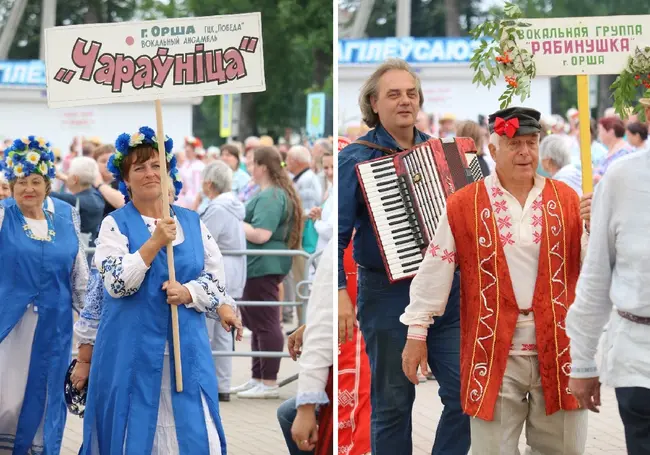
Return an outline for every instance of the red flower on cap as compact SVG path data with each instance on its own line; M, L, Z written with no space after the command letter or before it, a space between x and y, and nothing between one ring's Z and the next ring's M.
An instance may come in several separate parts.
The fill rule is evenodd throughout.
M505 135L510 138L514 137L519 127L519 118L512 118L507 121L500 117L495 118L494 131L495 133L501 136Z

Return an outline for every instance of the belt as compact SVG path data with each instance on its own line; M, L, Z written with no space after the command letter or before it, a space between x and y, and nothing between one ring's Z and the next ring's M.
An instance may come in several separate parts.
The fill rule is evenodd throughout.
M644 325L650 325L650 317L643 317L632 314L628 312L617 310L617 312L622 318L630 321L633 322Z

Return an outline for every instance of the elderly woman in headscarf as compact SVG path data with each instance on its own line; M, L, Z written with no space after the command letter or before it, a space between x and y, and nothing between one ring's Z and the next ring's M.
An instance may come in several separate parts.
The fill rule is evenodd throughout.
M575 190L581 196L582 194L582 178L581 173L571 162L571 144L570 140L567 136L559 135L549 135L541 141L539 149L539 160L542 167L553 179L561 181L565 183Z
M88 278L88 267L79 237L79 219L76 211L46 209L45 200L51 190L51 181L55 177L54 156L47 141L33 136L15 140L5 154L8 180L15 200L12 204L0 205L0 249L3 261L12 268L0 274L0 379L0 439L3 449L13 450L13 454L40 453L60 453L67 413L62 386L71 356L72 330L72 309L82 307Z
M159 151L155 131L143 126L134 135L122 134L116 141L116 152L109 160L108 167L114 175L128 203L105 218L98 237L95 262L104 283L103 307L92 355L84 422L83 454L136 453L166 455L187 454L210 455L226 455L226 441L219 413L217 381L206 326L206 313L217 313L227 331L236 326L240 339L242 327L235 314L233 300L225 291L224 263L219 248L195 212L173 205L168 212L163 212L161 176L170 174L178 193L181 187L172 152L173 142L167 137L164 150ZM170 305L177 305L184 391L177 394L174 357L169 354L173 342ZM176 281L170 281L165 248L171 242L173 246ZM159 153L165 153L166 169L160 167Z

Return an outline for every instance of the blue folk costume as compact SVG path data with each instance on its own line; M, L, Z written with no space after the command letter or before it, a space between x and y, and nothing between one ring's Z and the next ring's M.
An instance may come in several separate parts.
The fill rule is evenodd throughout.
M220 420L216 374L206 327L206 313L183 305L178 306L184 392L177 393L175 387L174 362L172 345L171 312L162 284L169 279L166 250L162 249L156 256L138 288L122 281L125 256L109 256L102 260L98 249L98 267L105 285L102 301L94 299L96 310L82 315L85 336L97 326L84 417L84 438L82 455L151 454L154 447L160 453L184 455L226 455L226 440ZM177 281L181 283L199 283L205 290L211 303L207 311L214 313L219 304L233 303L217 280L204 271L205 236L197 213L173 205L172 209L183 233L184 241L174 245L174 259ZM120 173L121 162L131 149L141 144L157 145L152 129L143 127L133 136L121 135L116 142L117 153L110 158L108 166L118 180L127 203L124 207L111 213L104 221L127 239L126 247L130 255L135 254L150 237L153 227L148 225L129 198ZM159 441L157 425L161 415L159 405L164 399L171 404L176 436L172 452L162 450L154 441ZM171 151L172 145L169 138L165 143L170 172L178 194L180 187ZM209 433L218 438L218 451L210 450ZM171 376L168 389L160 385ZM218 292L209 291L211 285L218 286ZM103 224L98 241L102 245Z
M78 310L83 302L88 276L88 268L79 238L79 217L68 204L44 209L45 221L26 220L18 205L11 199L0 204L0 248L3 263L10 266L0 273L0 383L0 453L17 455L30 454L56 454L60 452L66 418L66 408L62 386L71 356L73 304ZM32 136L15 141L6 152L5 166L9 181L35 174L51 180L54 176L54 158L47 141Z

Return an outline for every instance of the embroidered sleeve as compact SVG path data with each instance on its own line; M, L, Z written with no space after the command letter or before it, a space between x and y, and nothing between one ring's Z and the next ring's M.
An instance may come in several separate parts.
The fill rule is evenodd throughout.
M115 298L127 297L137 292L141 285L149 268L142 259L139 252L129 253L128 239L119 230L114 218L107 216L102 223L96 243L95 265L100 273L105 287L108 293Z
M99 325L103 302L104 289L101 277L97 270L92 270L88 285L88 290L85 300L85 304L79 318L74 325L74 330L78 339L77 344L77 348L83 344L89 344L94 345L97 332Z
M296 405L311 404L325 404L329 401L325 392L329 373L334 361L334 357L332 348L334 323L333 319L334 311L332 303L334 296L334 254L335 242L330 241L323 251L323 255L315 274L313 286L307 306L306 325L302 353L299 362L300 369L299 373Z
M77 209L73 207L71 209L73 222L77 235L80 235L81 231L80 230L80 215Z
M410 291L410 302L405 311L399 318L402 323L409 326L408 338L422 340L426 339L427 329L433 322L433 317L444 314L452 284L456 267L456 254L455 241L448 221L447 214L443 213L435 236L428 248L418 271L411 284Z
M71 279L72 281L72 290L73 306L78 312L83 308L89 277L89 269L85 250L79 238L78 252L73 266Z
M206 312L208 317L218 320L217 311L218 307L223 304L228 304L235 308L234 300L227 294L225 284L225 273L223 257L215 240L212 236L203 222L200 222L204 251L204 269L197 279L184 284L188 289L192 297L192 302L186 306L192 308L199 312Z

